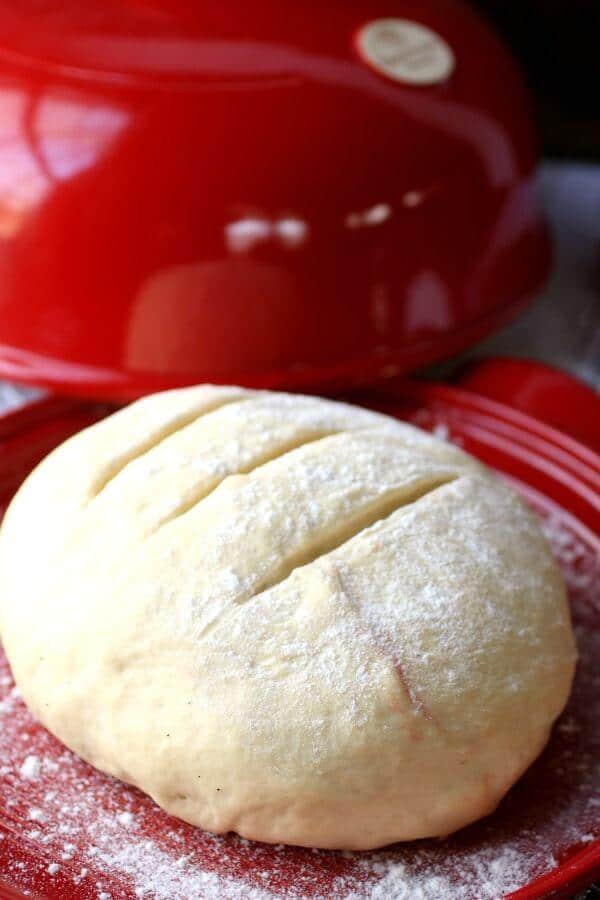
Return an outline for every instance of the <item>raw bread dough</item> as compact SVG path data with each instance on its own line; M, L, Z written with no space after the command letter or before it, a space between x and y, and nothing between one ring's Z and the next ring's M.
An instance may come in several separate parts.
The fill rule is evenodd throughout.
M535 519L513 493L462 451L384 416L324 399L203 385L147 397L73 437L47 457L25 482L10 506L0 534L0 623L2 638L19 686L32 712L64 743L100 769L138 786L176 816L215 832L233 830L248 838L328 848L371 848L395 841L447 834L490 812L545 745L552 723L565 705L573 676L575 649L563 583Z

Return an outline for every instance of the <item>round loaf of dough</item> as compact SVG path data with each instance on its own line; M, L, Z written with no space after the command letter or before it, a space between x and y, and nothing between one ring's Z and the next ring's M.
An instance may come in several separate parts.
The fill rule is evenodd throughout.
M543 747L570 690L576 654L563 583L536 521L516 496L470 456L413 428L372 412L322 399L225 387L201 386L146 397L68 440L41 463L22 486L7 512L0 536L0 628L15 677L30 710L65 744L100 769L143 789L171 814L215 832L234 831L248 838L328 848L371 848L400 840L447 834L490 812Z

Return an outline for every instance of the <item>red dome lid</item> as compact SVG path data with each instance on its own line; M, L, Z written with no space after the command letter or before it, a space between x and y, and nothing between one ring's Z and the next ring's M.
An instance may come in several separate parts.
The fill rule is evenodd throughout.
M454 0L361 0L323 3L188 3L163 0L23 2L0 11L0 375L51 385L61 390L122 397L172 385L208 380L288 387L317 388L396 373L448 355L499 323L538 289L548 267L547 239L532 192L535 146L528 102L515 66L501 44L471 9Z

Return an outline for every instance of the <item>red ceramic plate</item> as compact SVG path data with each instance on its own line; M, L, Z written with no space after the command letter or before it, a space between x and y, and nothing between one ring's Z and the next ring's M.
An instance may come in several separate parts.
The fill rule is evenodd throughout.
M600 459L586 447L520 413L455 388L414 384L389 386L385 392L355 399L421 425L457 442L508 477L540 516L568 582L580 654L574 692L545 752L508 795L494 815L445 840L398 845L376 853L348 854L254 844L230 835L217 838L169 817L139 792L97 772L71 754L32 719L15 690L6 660L0 661L0 898L21 898L25 896L79 900L146 897L158 900L302 898L351 898L475 900L508 896L513 900L568 896L600 874L600 683L595 661L600 659L599 528ZM5 503L34 463L60 440L105 413L106 407L53 399L36 404L0 419L0 500Z

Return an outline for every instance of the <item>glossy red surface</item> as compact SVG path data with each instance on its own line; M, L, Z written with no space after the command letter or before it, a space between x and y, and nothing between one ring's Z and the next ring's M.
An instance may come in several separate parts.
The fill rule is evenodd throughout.
M516 67L499 41L470 7L457 0L368 0L283 4L269 0L194 4L156 0L24 1L0 6L0 374L74 393L124 398L171 385L207 380L290 387L342 385L404 371L450 354L497 326L539 288L548 265L547 236L531 190L536 154L529 104ZM428 26L444 38L456 57L456 68L443 83L416 88L389 80L362 62L355 49L355 33L366 21L398 15Z
M553 367L525 359L507 358L491 358L484 360L479 360L462 373L460 381L462 387L520 410L570 435L600 453L600 393L588 385Z
M531 881L509 895L514 900L568 897L600 873L600 831L593 800L600 788L600 772L593 765L600 751L600 720L597 714L597 650L600 642L599 545L596 534L600 529L600 458L589 449L521 413L459 389L439 385L398 382L371 394L357 395L352 399L445 433L510 478L546 523L568 583L581 656L573 696L542 757L525 774L494 815L444 841L426 841L388 848L380 859L405 865L408 878L425 865L424 876L459 879L471 899L486 896L481 879L486 860L509 852L538 864L525 863ZM98 882L112 897L133 898L136 880L148 878L144 841L160 848L160 861L173 873L173 897L189 899L175 862L183 853L190 854L189 868L244 885L266 887L282 898L290 888L296 897L342 897L339 878L366 898L382 873L365 874L356 857L368 862L372 854L344 855L239 842L233 835L215 839L160 812L148 798L100 774L68 753L66 760L60 744L34 723L19 699L10 694L11 678L0 677L2 700L10 705L10 717L0 735L0 835L0 897L22 898L25 888L35 897L56 900L89 900L98 896ZM35 462L62 439L107 412L105 407L54 398L0 419L0 497L5 502ZM111 859L117 845L140 849L139 860L128 873L111 868L89 852L108 828ZM37 782L19 779L16 771L26 752L60 763L54 774L49 767ZM114 816L125 808L133 810L137 828L132 832L120 831ZM59 858L66 832L74 850L57 873L48 872L48 864ZM42 806L48 817L43 821L26 821L32 806ZM59 798L54 806L45 792L60 785ZM86 877L77 876L85 864ZM98 833L96 820L105 822Z

